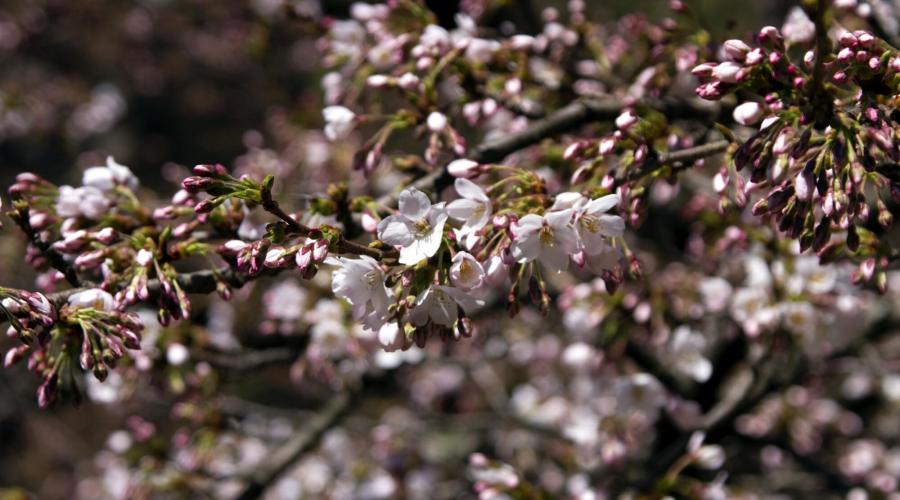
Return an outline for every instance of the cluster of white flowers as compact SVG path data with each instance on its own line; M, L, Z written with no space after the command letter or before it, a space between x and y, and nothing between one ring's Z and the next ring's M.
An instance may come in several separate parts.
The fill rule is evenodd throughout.
M138 185L138 180L128 167L118 164L110 155L106 162L106 166L97 166L88 168L83 174L82 187L60 186L56 206L56 213L63 218L82 217L96 220L106 214L113 202L110 200L109 193L119 186L134 190Z
M619 196L609 195L592 200L579 193L568 192L557 195L555 203L545 215L529 214L521 218L513 227L514 240L511 249L513 257L520 262L528 262L536 260L551 270L560 271L567 269L570 258L576 258L579 263L589 263L590 269L609 267L610 256L616 256L616 252L609 243L609 237L621 237L624 231L624 221L621 217L606 213L619 204Z

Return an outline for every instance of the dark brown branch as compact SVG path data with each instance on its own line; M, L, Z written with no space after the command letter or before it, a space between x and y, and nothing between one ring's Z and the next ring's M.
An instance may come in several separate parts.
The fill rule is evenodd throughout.
M731 143L726 140L722 140L680 150L658 154L657 158L650 157L644 164L637 168L623 171L622 175L617 178L617 184L621 184L625 180L636 180L647 176L661 169L665 166L671 166L675 169L680 169L693 165L696 161L721 153L725 151Z
M41 239L39 233L30 225L29 211L27 207L16 210L13 219L34 246L48 259L52 267L62 273L69 284L74 287L81 287L82 283L78 276L74 267L66 260L62 254L54 249L46 242Z
M265 187L261 190L262 204L263 209L277 217L286 224L289 232L305 236L309 236L313 230L305 225L299 222L289 214L284 211L273 197L270 189ZM337 252L343 254L366 255L380 261L383 256L381 251L373 248L350 241L341 236L336 243L337 247Z
M615 119L628 105L620 100L612 98L602 99L579 99L540 120L534 122L524 130L482 143L469 153L468 158L479 163L493 163L500 162L510 154L537 143L547 138L566 132L591 121ZM714 120L721 114L721 108L705 106L693 100L664 99L637 103L633 107L651 107L671 118L695 117L706 117ZM429 173L413 182L410 186L420 190L432 190L438 194L451 184L453 179L444 167ZM378 198L376 202L380 206L393 206L398 202L399 192L393 192Z

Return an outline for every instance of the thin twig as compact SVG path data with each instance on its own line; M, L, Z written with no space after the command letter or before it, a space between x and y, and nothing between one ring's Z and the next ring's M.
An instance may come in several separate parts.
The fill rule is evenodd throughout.
M303 236L309 236L314 230L299 222L293 217L282 209L276 200L272 196L271 190L267 188L261 189L262 205L263 209L277 217L286 224L289 232ZM336 243L337 247L337 252L343 254L366 255L380 261L383 256L382 252L374 248L359 244L346 239L341 235Z

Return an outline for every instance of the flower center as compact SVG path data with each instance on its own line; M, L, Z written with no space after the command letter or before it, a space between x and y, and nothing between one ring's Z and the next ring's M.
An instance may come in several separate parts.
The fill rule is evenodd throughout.
M547 246L555 246L555 241L552 228L548 225L544 224L539 231L539 238L542 245Z
M371 270L366 272L363 277L365 282L369 289L373 288L378 280L378 274L375 270Z
M430 231L431 227L430 223L424 219L418 219L414 224L416 235L420 238L426 235Z
M473 272L473 267L468 260L462 260L460 267L460 276L463 281L467 281L471 280Z
M593 216L589 215L583 215L580 221L581 225L588 231L592 233L596 233L600 231L601 225L599 219Z

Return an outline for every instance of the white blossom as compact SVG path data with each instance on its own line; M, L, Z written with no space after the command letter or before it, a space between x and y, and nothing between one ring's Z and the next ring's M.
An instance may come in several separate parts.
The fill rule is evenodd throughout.
M618 195L611 194L589 202L576 212L575 225L578 234L581 247L589 256L604 252L604 247L608 246L605 240L606 237L621 237L625 227L624 220L619 216L607 214L609 210L618 205L619 199Z
M489 222L492 214L492 203L480 186L465 178L456 178L454 185L456 191L463 198L449 202L445 208L450 217L463 221L463 225L459 232L459 236L466 239L466 247L471 248L477 241L476 233Z
M335 295L348 301L352 307L352 316L355 321L365 320L366 325L374 330L381 326L388 311L389 297L389 292L384 283L385 279L384 273L376 261L369 256L361 256L357 259L335 258L340 266L334 273L332 279L332 289Z
M475 299L465 292L454 287L439 285L433 285L419 295L414 308L409 312L409 319L415 326L424 326L429 320L433 323L449 327L453 327L458 317L458 308L462 307L465 312L485 304L482 300Z
M90 186L75 188L68 186L60 186L59 193L56 204L56 210L58 215L65 218L74 217L85 217L89 219L98 219L104 215L108 210L110 206L110 202L98 188Z
M87 187L91 187L96 188L102 191L109 191L118 186L124 186L133 189L137 188L139 183L137 178L129 168L116 162L112 156L106 157L106 166L96 166L86 169L82 178L82 184Z
M325 121L325 127L324 131L325 135L329 140L334 141L342 139L348 136L353 129L356 116L354 112L347 108L342 106L329 106L324 108L322 113Z
M568 266L569 257L578 250L578 239L571 222L573 210L569 209L556 212L550 212L542 216L534 214L528 214L519 220L513 231L514 240L511 248L512 256L520 262L528 262L537 260L549 268L558 271L565 270Z
M669 347L666 351L666 355L677 371L689 376L696 381L702 383L708 380L712 373L713 367L711 362L703 355L703 351L706 347L706 339L702 334L693 331L683 324L674 330Z
M68 297L68 304L76 307L85 308L91 308L106 311L112 311L115 307L115 302L113 296L104 290L98 288L94 288L74 293Z
M434 255L440 247L443 235L443 229L448 216L442 204L433 205L425 194L414 188L409 188L401 193L399 201L399 213L385 218L378 224L378 238L388 244L401 247L399 263L409 265L413 265Z

